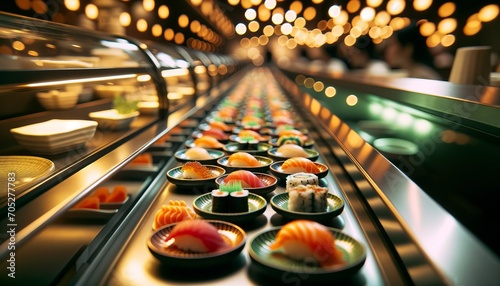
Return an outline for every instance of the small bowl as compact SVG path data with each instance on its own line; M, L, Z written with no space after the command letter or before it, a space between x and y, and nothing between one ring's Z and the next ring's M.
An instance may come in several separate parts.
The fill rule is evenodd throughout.
M269 149L267 153L268 156L275 161L279 161L284 160L291 158L292 157L288 157L280 156L280 153L276 152L279 147L275 147L270 149ZM319 157L319 152L313 149L304 148L304 150L308 155L306 158L312 161L316 161Z
M252 193L258 194L260 195L264 195L271 192L275 190L277 186L277 178L271 175L263 173L253 173L266 185L265 187L257 188L244 188L247 190ZM219 189L221 185L224 185L224 181L228 174L221 176L216 179L215 182L218 185Z
M187 149L183 149L176 152L174 155L177 161L184 163L191 161L197 161L201 163L202 165L209 164L213 164L218 163L216 162L226 154L222 151L217 150L207 149L206 150L212 158L213 159L198 160L200 159L189 159L187 158L185 152L186 154Z
M74 107L78 101L79 97L79 93L75 91L64 91L53 90L46 92L38 92L36 95L38 100L43 107L48 110L60 110L69 109Z
M232 213L220 213L212 211L212 193L208 193L198 196L193 202L193 206L194 212L205 219L209 219L220 220L229 222L234 223L245 223L253 220L260 215L263 214L266 209L267 205L266 199L258 195L253 193L249 193L248 198L248 212Z
M106 130L121 130L129 128L132 122L140 113L137 111L125 114L121 114L115 109L110 109L96 112L89 113L89 117L98 122L98 128Z
M233 166L229 165L228 158L229 160L229 156L225 156L217 160L217 164L218 164L223 167L229 172L231 172L237 170L247 170L253 172L266 172L269 170L269 166L273 163L273 160L269 158L262 156L254 156L261 165L262 166Z
M279 161L270 165L270 169L271 173L277 177L282 180L286 180L286 177L292 173L287 173L282 170L281 168L282 164L286 161ZM320 172L315 174L319 179L325 177L328 173L329 167L324 164L316 162L313 163L320 169Z
M271 144L265 143L259 143L255 145L255 149L239 149L240 147L240 143L239 143L233 142L235 143L229 143L225 145L222 149L228 153L233 154L231 153L241 152L245 152L250 154L255 155L263 156L267 154L268 150L272 148Z
M177 223L167 225L153 232L147 242L148 248L154 256L165 265L176 267L182 267L190 269L197 268L211 267L226 263L231 259L240 254L246 243L246 235L245 231L236 225L228 222L214 220L206 220L210 223L215 226L220 234L230 246L226 249L214 252L204 253L185 252L175 247L167 247L166 239Z
M203 165L206 167L212 172L213 176L209 178L203 179L187 179L183 178L182 166L175 167L167 172L167 177L168 181L178 186L183 187L197 187L204 186L211 182L213 182L219 177L226 173L225 169L221 167L212 165Z

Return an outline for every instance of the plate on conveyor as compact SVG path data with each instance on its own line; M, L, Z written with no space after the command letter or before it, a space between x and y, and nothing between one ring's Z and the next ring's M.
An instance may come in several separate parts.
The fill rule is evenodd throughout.
M276 227L263 231L256 235L249 243L249 254L252 262L262 267L271 275L275 277L283 277L288 274L289 277L294 274L305 279L309 283L324 283L324 281L335 281L347 278L355 274L363 266L366 259L366 251L364 246L355 239L335 228L328 228L335 237L335 246L342 254L344 263L326 267L322 267L309 260L305 262L291 259L279 252L270 249L270 245L275 242L277 234L281 227Z
M306 158L312 161L316 161L319 157L319 152L313 149L305 148L302 149L305 153L306 156L295 156L297 155L290 156L286 156L277 150L281 147L275 147L270 149L269 149L267 153L268 156L275 161L283 161L290 158L295 157L301 157ZM285 146L288 147L290 146Z
M237 170L246 170L254 172L266 172L269 170L269 166L273 163L273 160L267 157L257 155L253 157L261 164L258 166L233 166L229 164L229 157L231 156L225 156L217 160L217 165L218 164L223 167L229 172L231 172Z
M308 140L302 141L301 140L302 144L296 143L286 143L289 144L296 144L305 148L309 148L313 147L315 142L311 139L306 139ZM274 138L270 139L268 143L275 147L278 147L284 145L277 142L282 138L280 137L278 138Z
M189 149L178 150L174 155L175 159L178 161L183 163L191 161L197 161L203 164L213 164L217 163L217 160L223 157L225 154L224 152L219 150L205 149L211 158L201 159L190 159L187 153Z
M172 169L167 172L167 177L168 181L180 187L199 187L204 186L215 181L215 179L225 174L225 169L221 167L213 165L203 165L208 168L212 175L210 178L202 179L194 179L184 178L182 168L184 166L179 166Z
M272 148L272 145L271 145L267 143L258 143L254 145L249 144L247 147L243 146L239 143L235 142L231 143L229 143L225 145L224 144L223 150L229 153L244 152L249 153L253 155L257 155L264 156L267 154L268 150Z
M212 219L225 221L233 223L245 223L253 220L263 213L266 209L267 205L267 201L262 197L256 194L250 193L248 195L248 212L231 213L231 212L226 213L212 212L212 194L208 193L198 196L193 202L193 208L196 214L206 219Z
M213 252L204 253L188 252L171 245L171 240L167 240L168 236L177 223L167 225L155 231L147 241L147 245L153 256L165 264L174 267L198 268L205 267L212 267L221 264L227 263L230 259L235 257L240 254L244 247L246 242L246 232L236 225L227 222L214 220L206 220L216 227L219 233L222 237L229 247L225 249Z
M275 190L277 186L277 181L279 180L275 177L271 175L264 173L255 173L251 172L255 175L256 175L259 180L263 182L265 186L264 187L260 187L252 188L245 187L243 188L249 191L249 192L261 195L264 195L269 193ZM220 188L220 185L224 185L224 181L229 174L227 174L216 178L215 182Z
M272 197L270 201L271 206L277 213L281 215L285 218L290 220L299 219L303 219L315 221L321 223L325 223L331 221L335 217L341 214L344 208L344 201L339 197L329 192L326 196L327 202L327 209L323 212L303 212L293 211L289 210L288 206L289 200L289 192L278 194Z
M282 166L285 161L279 161L270 165L270 172L275 176L282 180L286 180L286 177L291 174L294 174L285 172L282 168ZM328 173L329 167L324 164L316 162L313 163L318 167L320 171L317 173L313 173L320 179L325 177Z

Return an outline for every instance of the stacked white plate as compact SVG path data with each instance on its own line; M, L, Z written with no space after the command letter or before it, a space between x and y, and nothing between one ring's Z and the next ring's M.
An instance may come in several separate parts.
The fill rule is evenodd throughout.
M51 155L65 152L82 147L88 141L94 136L98 122L89 120L69 120L53 119L47 121L15 128L10 130L12 134L19 144L34 153Z
M48 110L69 109L74 107L78 100L80 94L76 91L64 91L52 90L48 92L38 92L37 97L39 101L44 108Z
M116 109L110 109L108 110L98 111L89 113L89 117L97 122L100 129L109 130L120 130L129 128L133 120L139 115L139 111L134 111L129 113L123 114L119 113Z

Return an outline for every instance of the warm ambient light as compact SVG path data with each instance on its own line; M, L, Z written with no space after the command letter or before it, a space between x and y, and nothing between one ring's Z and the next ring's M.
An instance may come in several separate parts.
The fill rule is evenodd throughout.
M384 0L367 0L366 2L368 6L375 8L381 5L383 1Z
M243 23L239 23L235 26L235 30L238 35L242 35L246 33L247 29L245 25Z
M452 18L448 18L441 20L439 24L438 25L438 31L443 35L451 33L455 30L457 26L457 22L456 19Z
M98 8L96 5L92 4L88 4L85 8L85 15L90 19L97 19L99 13Z
M169 14L169 8L166 6L165 5L161 5L158 9L158 15L161 19L165 19L168 18Z
M424 11L428 9L432 4L433 1L431 0L416 0L413 2L413 6L416 11Z
M189 24L189 19L187 15L183 14L179 16L178 21L178 25L182 28L184 28L188 26Z
M131 18L130 14L126 12L122 12L119 17L119 22L123 27L127 27L129 26L131 22Z
M448 17L454 13L456 8L456 5L452 2L447 2L440 6L440 7L438 10L438 15L443 18Z
M335 96L336 94L336 88L335 88L331 86L330 86L325 89L325 95L330 98Z
M491 21L496 18L499 14L499 9L498 5L492 4L491 4L484 7L479 11L478 15L478 19L483 22L487 22Z
M250 21L255 19L257 15L256 11L253 9L247 9L245 12L245 18Z
M277 3L276 4L276 0L265 0L264 5L268 10L271 10L275 8Z
M137 30L141 32L145 32L147 30L148 26L148 24L146 20L144 19L139 19L136 24L136 26Z
M329 8L328 13L331 18L334 18L339 16L341 11L340 6L336 5L333 5Z
M64 0L65 7L69 10L72 11L77 11L80 7L80 1L78 0Z
M146 11L149 12L153 11L155 7L155 1L153 0L143 0L143 6Z
M358 99L357 96L350 94L352 95L349 95L346 99L346 101L347 105L352 106L356 105L358 103Z
M389 1L386 8L388 13L392 15L397 15L401 13L405 9L405 5L406 5L404 0L389 0Z

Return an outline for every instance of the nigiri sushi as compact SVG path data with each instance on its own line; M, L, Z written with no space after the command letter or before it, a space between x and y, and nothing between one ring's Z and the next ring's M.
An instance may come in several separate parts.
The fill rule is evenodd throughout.
M183 178L188 179L205 179L210 178L214 176L210 170L199 162L195 161L191 162L187 162L182 166L181 170L183 174Z
M293 173L303 172L316 174L320 172L321 171L319 167L310 160L306 158L298 157L294 157L284 161L282 165L281 164L281 168L284 172L292 174Z
M202 136L210 136L218 140L227 140L228 138L228 136L222 129L216 128L211 127L210 129L202 131Z
M194 140L193 143L196 147L207 148L213 148L217 149L218 148L222 148L224 145L215 138L210 136L204 135Z
M224 239L219 233L217 228L213 225L206 221L201 219L196 219L192 220L183 220L173 227L171 231L166 238L167 245L171 239L173 240L172 245L184 251L187 251L199 253L203 253L214 252L225 248L229 246Z
M187 149L184 156L190 160L206 160L213 159L212 155L211 157L207 150L201 147L195 147L197 146Z
M224 180L224 184L226 184L232 181L241 181L242 187L245 188L259 188L267 186L256 176L256 175L249 171L245 170L240 170L230 173Z
M170 201L167 205L163 205L161 209L157 211L155 215L155 219L153 225L153 229L155 230L165 225L178 222L189 219L195 219L196 215L193 210L186 205L184 201Z
M304 145L304 141L302 137L294 135L282 135L284 136L280 136L277 141L277 145L280 146L287 144L293 144L297 145L302 146Z
M231 127L225 123L221 121L214 121L216 120L209 122L209 126L213 128L217 128L224 131L224 132L228 132L231 131Z
M228 157L228 162L230 166L241 167L255 167L262 166L262 165L255 157L248 153L244 152L238 152L234 153Z
M253 138L253 139L261 141L266 139L257 132L252 130L244 129L246 130L243 130L238 133L238 137L240 138L244 138L249 137Z
M307 157L309 156L307 152L300 146L295 144L285 144L276 149L276 152L279 156L287 158L298 157Z
M305 220L296 220L286 224L278 231L275 241L269 246L272 251L282 251L285 255L294 260L311 262L312 259L322 267L326 267L343 263L342 252L336 248L334 235L328 228L316 222Z

